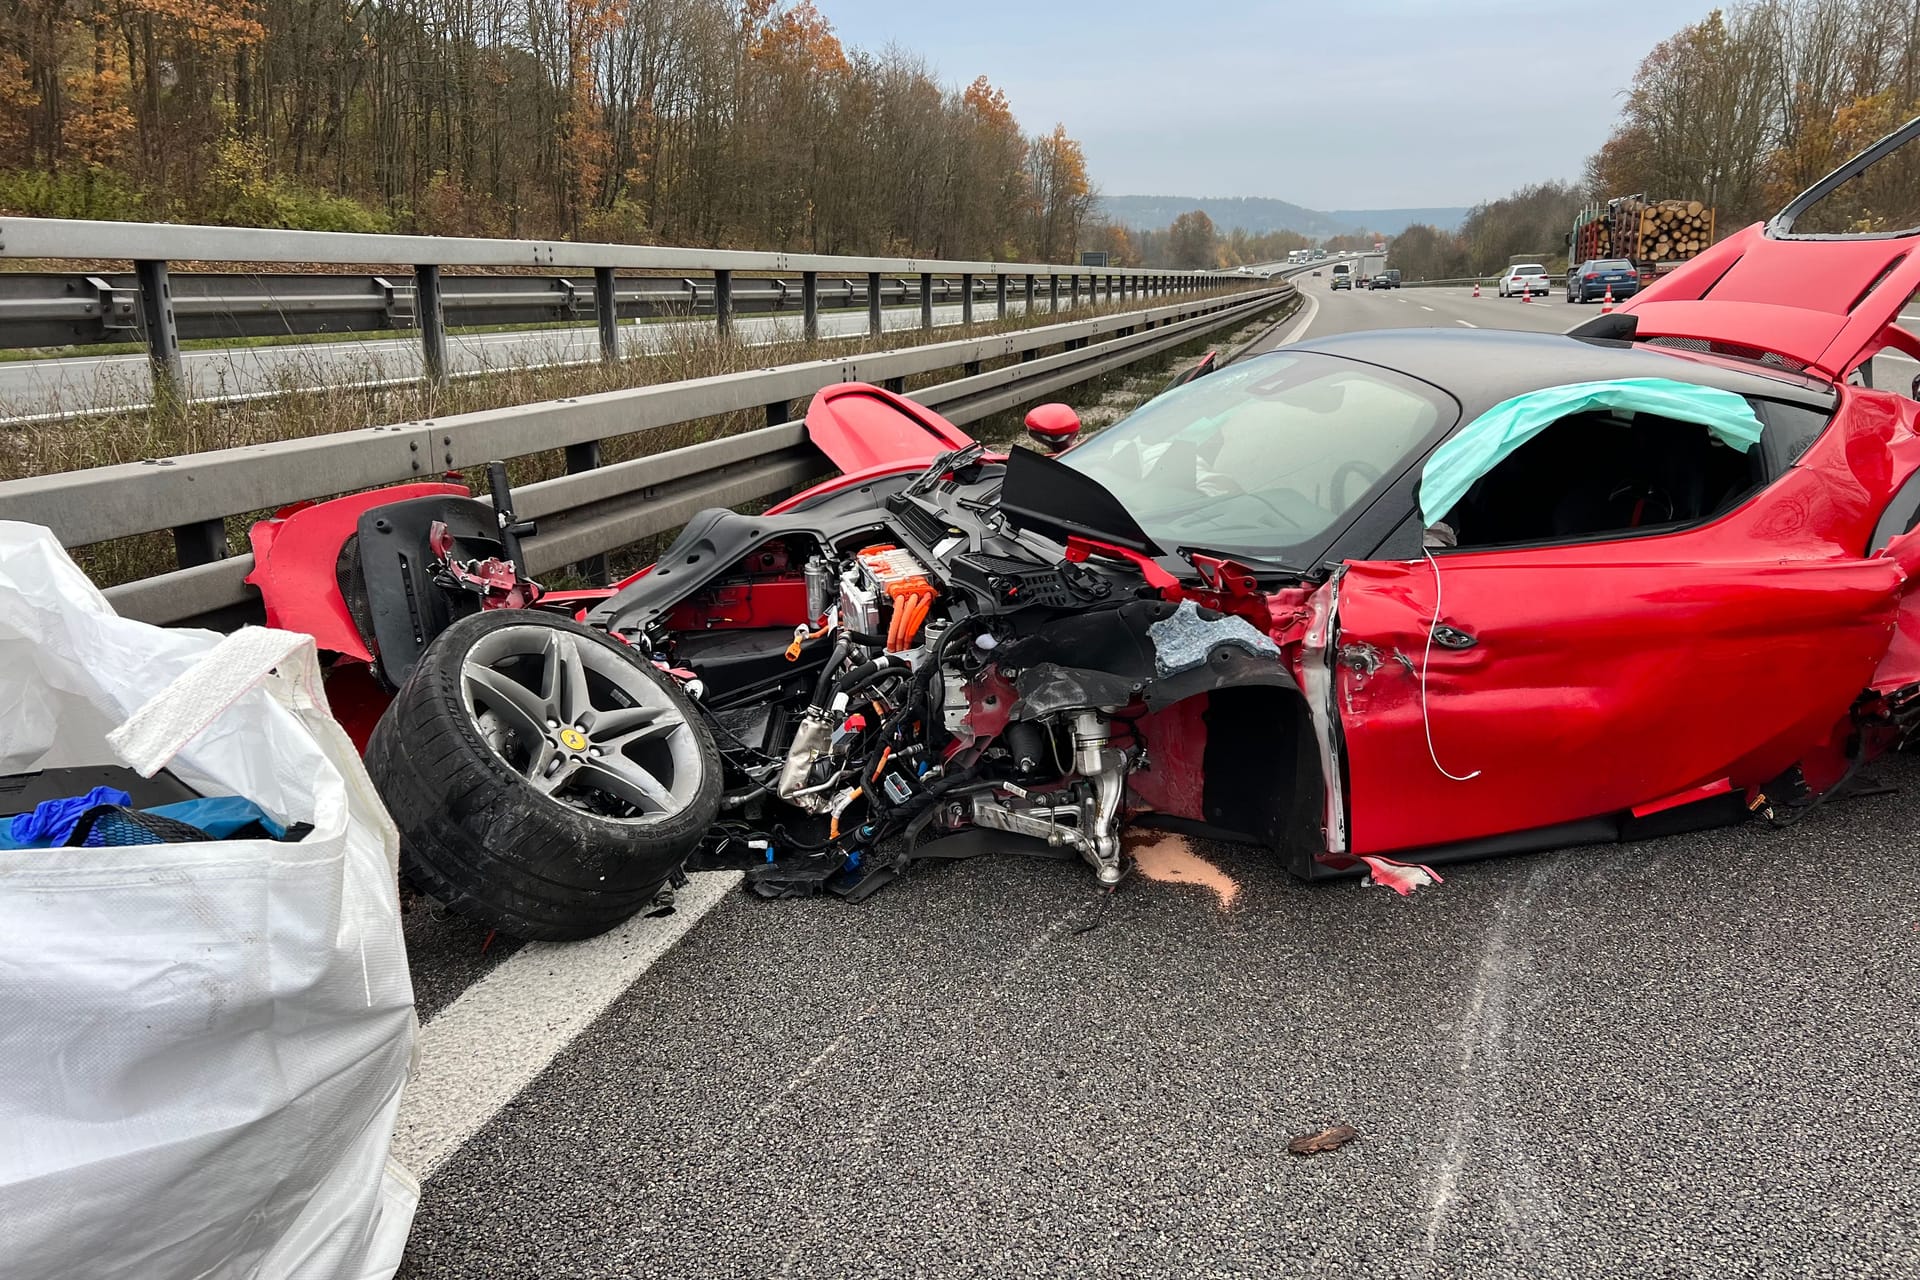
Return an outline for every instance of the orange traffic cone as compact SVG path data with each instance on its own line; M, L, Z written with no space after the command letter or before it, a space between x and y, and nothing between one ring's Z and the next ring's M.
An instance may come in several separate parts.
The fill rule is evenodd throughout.
M1531 288L1523 286L1521 300L1523 304L1530 303L1531 295Z
M1481 296L1480 284L1476 281L1473 283L1472 297L1477 298Z
M1602 313L1609 313L1613 310L1614 302L1610 284L1606 288L1605 294L1603 298Z

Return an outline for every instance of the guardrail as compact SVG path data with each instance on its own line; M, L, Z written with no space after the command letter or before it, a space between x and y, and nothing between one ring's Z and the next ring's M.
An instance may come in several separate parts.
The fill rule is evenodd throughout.
M133 261L132 274L0 274L0 347L141 340L152 364L157 398L185 393L181 336L261 336L294 333L418 330L426 379L442 384L448 376L447 331L450 323L516 322L516 318L596 321L602 359L619 359L618 320L669 297L709 312L724 333L743 304L787 304L795 294L806 338L818 337L821 302L865 303L870 334L879 335L886 298L918 296L922 328L932 329L936 297L958 297L967 324L984 293L1005 318L1014 282L1019 282L1028 311L1035 309L1043 278L1052 308L1059 308L1063 279L1075 304L1082 292L1111 301L1190 293L1219 283L1204 273L1061 265L714 250L592 243L368 234L0 217L0 258ZM408 270L389 275L176 275L171 267L181 262L341 265L395 264ZM445 268L573 270L581 277L445 276ZM740 273L798 274L749 284ZM624 272L671 273L666 282L619 274Z
M959 424L971 422L1245 320L1294 296L1291 283L1238 294L1193 299L1026 330L300 439L0 482L0 514L50 527L67 547L170 530L181 569L112 588L106 594L123 614L163 624L208 618L248 605L251 556L227 556L227 518L308 499L476 467L488 461L564 448L568 474L519 488L515 505L542 527L526 544L531 572L547 572L680 525L697 509L770 496L828 471L792 414L795 402L832 383L859 379L903 390L907 377L958 367L964 376L912 394ZM751 409L765 412L765 428L603 466L603 441ZM1016 362L988 371L983 364L1004 358Z

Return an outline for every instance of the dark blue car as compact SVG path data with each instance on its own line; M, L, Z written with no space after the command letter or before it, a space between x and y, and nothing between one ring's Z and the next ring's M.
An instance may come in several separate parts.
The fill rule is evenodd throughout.
M1631 261L1613 259L1609 260L1589 260L1567 274L1567 301L1584 303L1603 299L1610 288L1615 301L1622 301L1636 293L1640 282L1638 274Z

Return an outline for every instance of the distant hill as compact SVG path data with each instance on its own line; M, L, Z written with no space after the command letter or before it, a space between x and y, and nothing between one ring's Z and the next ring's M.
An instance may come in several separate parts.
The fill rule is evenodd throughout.
M1181 214L1200 208L1223 230L1238 227L1252 233L1289 230L1317 239L1364 230L1393 235L1416 223L1426 223L1447 231L1458 227L1469 209L1443 207L1370 210L1317 211L1274 198L1246 197L1228 198L1126 195L1102 197L1101 208L1110 220L1129 227L1163 228Z

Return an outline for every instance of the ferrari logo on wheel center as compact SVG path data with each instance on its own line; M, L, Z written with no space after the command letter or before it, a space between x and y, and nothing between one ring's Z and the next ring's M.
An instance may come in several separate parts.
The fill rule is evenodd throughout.
M571 751L578 752L583 750L589 745L589 740L586 735L576 728L569 726L559 730L558 737L561 744Z

